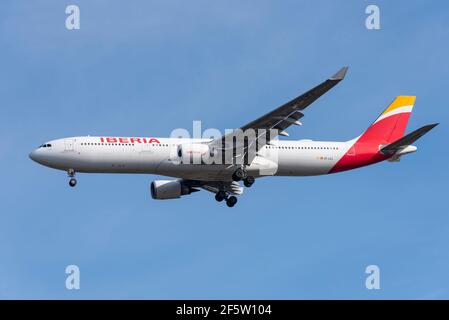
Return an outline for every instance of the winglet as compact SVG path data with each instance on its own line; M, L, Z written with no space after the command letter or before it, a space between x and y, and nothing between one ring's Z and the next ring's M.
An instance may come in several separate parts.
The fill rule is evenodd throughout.
M346 67L341 68L338 72L331 77L330 80L343 80L347 72L349 67L348 66L344 66Z

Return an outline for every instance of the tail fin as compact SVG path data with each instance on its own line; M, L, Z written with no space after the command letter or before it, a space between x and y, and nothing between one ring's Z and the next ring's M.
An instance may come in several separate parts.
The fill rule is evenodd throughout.
M373 141L385 144L389 144L403 137L416 97L414 96L398 96L382 113L376 120L362 135L364 141Z

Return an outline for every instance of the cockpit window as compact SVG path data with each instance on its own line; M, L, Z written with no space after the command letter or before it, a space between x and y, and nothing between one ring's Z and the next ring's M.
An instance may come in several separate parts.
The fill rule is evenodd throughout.
M42 144L44 145L40 145L39 148L45 148L53 146L50 144Z

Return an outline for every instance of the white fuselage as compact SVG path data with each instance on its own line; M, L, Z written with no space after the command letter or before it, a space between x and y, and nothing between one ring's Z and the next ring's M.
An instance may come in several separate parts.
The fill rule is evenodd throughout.
M187 179L213 181L232 180L231 176L235 168L226 164L187 164L176 162L176 152L179 145L190 143L204 143L208 140L167 138L111 138L86 136L61 139L50 141L32 152L29 156L39 163L55 169L66 170L72 169L77 172L102 173L139 173L154 174ZM251 175L258 177L266 175L289 176L303 176L327 174L351 147L352 142L332 142L303 140L295 141L291 140L287 141L277 140L259 150L255 159L246 168Z

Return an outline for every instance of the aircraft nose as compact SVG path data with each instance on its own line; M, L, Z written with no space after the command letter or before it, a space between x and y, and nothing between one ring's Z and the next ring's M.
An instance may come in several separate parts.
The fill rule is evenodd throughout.
M39 161L38 151L37 150L33 150L29 155L29 158L34 161L37 162Z

